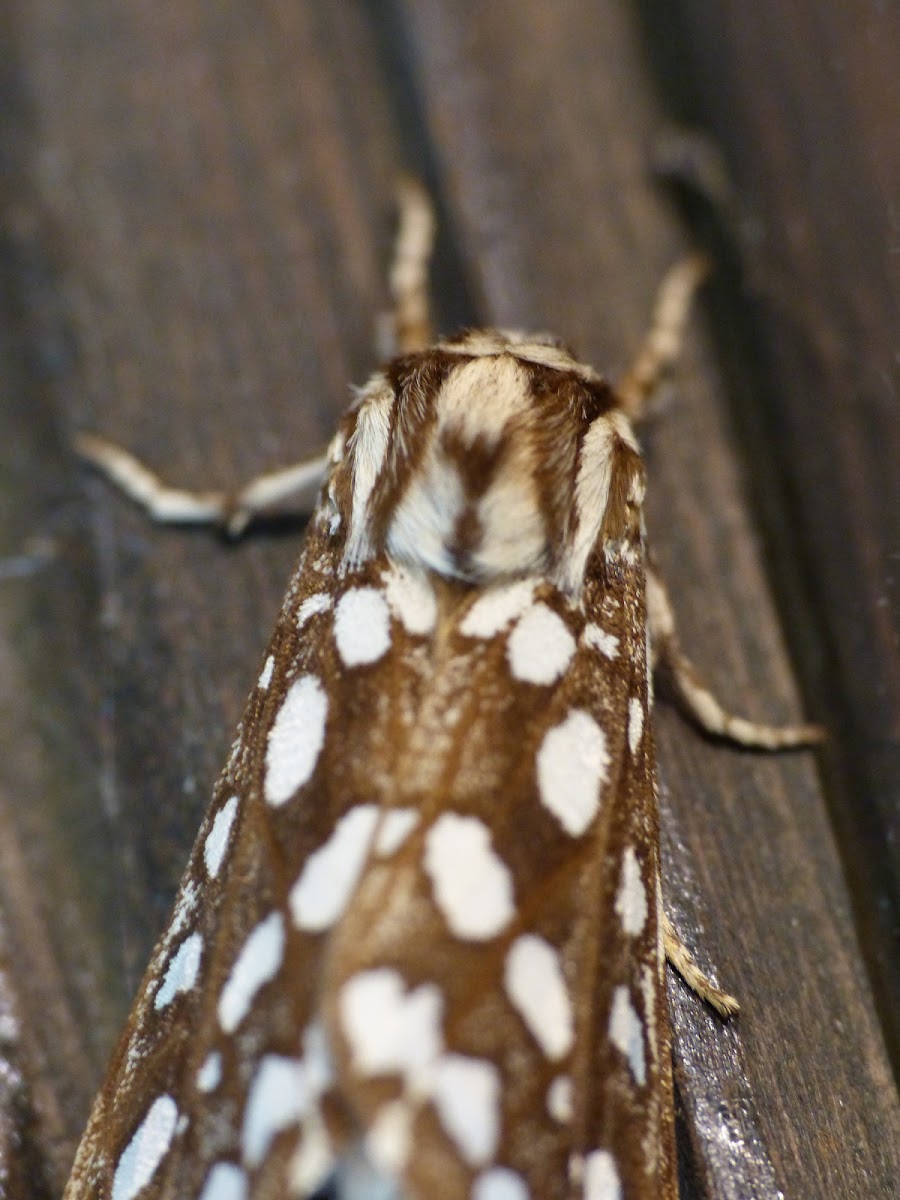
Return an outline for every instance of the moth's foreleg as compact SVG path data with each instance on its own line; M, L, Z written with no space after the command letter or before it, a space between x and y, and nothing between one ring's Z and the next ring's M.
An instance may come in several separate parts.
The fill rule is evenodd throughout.
M725 739L747 748L778 750L814 745L824 739L824 729L812 724L796 724L776 726L755 722L728 712L701 679L696 669L680 648L673 612L665 586L654 568L647 566L647 615L653 666L661 685L703 731L712 736Z
M684 944L668 916L663 914L663 922L665 954L669 963L681 976L687 985L703 1000L708 1003L723 1017L727 1019L735 1015L739 1010L739 1004L736 998L717 987L698 967L691 953Z
M626 413L633 422L638 422L646 416L655 393L676 362L682 350L685 328L694 293L709 272L710 262L704 255L695 254L677 263L668 271L659 288L650 327L632 364L616 385L616 392Z
M255 516L289 510L300 514L309 514L328 467L327 455L319 454L292 465L258 476L238 491L196 492L170 487L137 458L116 444L91 434L78 434L73 442L77 453L96 467L149 514L153 521L176 524L206 524L224 527L231 535L238 536Z
M399 224L389 276L389 286L394 308L390 316L386 351L390 354L412 352L424 349L434 341L429 296L429 268L436 227L434 212L429 196L423 185L413 177L403 177L398 186Z

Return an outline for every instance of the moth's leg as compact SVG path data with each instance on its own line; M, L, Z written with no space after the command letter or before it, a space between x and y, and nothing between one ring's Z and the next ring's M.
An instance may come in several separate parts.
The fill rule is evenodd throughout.
M681 976L687 985L703 1000L708 1003L726 1019L735 1015L739 1010L739 1003L734 997L717 987L698 967L691 953L684 944L668 916L663 914L664 945L666 958L671 965Z
M709 272L709 260L701 254L694 254L675 264L666 274L658 290L651 324L640 349L628 370L616 385L616 391L626 414L637 423L646 416L655 393L676 362L682 350L685 327L695 291Z
M808 724L775 726L754 722L728 712L703 682L694 666L681 650L675 626L674 615L664 584L654 569L647 565L647 616L653 667L663 687L667 689L688 715L707 733L749 748L777 750L816 744L824 740L824 730L819 726Z
M434 212L429 196L423 185L414 177L402 177L398 186L399 224L389 276L389 286L394 308L389 317L385 349L388 354L412 352L426 348L433 340L429 295L429 268L436 228Z
M238 491L194 492L170 487L138 459L116 444L91 434L78 434L74 442L77 453L96 467L158 522L178 524L207 524L224 527L231 535L238 536L255 516L289 510L302 515L310 512L328 467L327 454L321 453L293 465L260 475Z

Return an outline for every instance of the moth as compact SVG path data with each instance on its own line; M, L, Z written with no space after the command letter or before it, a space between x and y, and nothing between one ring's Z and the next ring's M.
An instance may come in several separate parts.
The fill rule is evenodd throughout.
M292 498L315 505L300 558L229 758L196 841L170 921L153 954L77 1154L65 1200L259 1200L332 1196L356 1200L672 1200L677 1196L669 1028L663 979L667 956L699 994L727 1016L737 1004L702 975L666 918L660 879L656 773L650 720L653 670L664 671L680 702L702 729L742 745L777 749L816 741L816 728L762 726L725 713L681 652L666 591L648 556L642 511L645 472L634 430L678 354L691 296L704 270L696 258L677 265L664 280L652 325L635 363L615 388L555 339L485 328L433 342L426 285L435 221L422 188L405 185L393 272L395 353L358 393L325 454L259 479L235 495L174 491L127 452L88 434L77 448L159 520L221 522L237 532L254 516Z

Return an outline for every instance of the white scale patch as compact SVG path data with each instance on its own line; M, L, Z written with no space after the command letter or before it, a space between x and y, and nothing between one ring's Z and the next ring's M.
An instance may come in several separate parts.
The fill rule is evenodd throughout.
M333 602L331 594L324 592L312 594L303 601L298 610L296 620L296 629L302 629L313 616L327 612L331 607Z
M535 935L527 934L517 938L508 952L505 964L504 984L510 1000L547 1057L552 1060L562 1059L571 1049L574 1037L574 1024L571 1003L558 953L549 942Z
M284 922L280 913L274 912L255 927L248 937L233 967L219 999L218 1014L221 1027L227 1033L233 1032L245 1018L258 991L275 977L283 961L285 939Z
M379 816L377 805L360 805L347 812L337 823L328 841L308 857L301 873L291 890L289 900L293 921L297 928L310 932L322 932L332 926L343 913L361 874Z
M207 1177L200 1195L199 1200L247 1200L248 1194L248 1182L245 1172L233 1163L221 1162L214 1165Z
M324 741L328 707L327 696L319 680L311 675L304 675L294 682L288 692L269 733L266 754L265 795L268 804L278 807L288 801L313 775Z
M163 980L156 993L154 1005L157 1010L164 1008L180 993L188 992L193 988L198 976L203 947L203 937L197 932L193 932L183 941L170 962Z
M432 883L436 902L450 929L456 936L468 940L482 941L496 936L508 925L515 913L512 880L509 870L490 846L490 831L479 819L446 812L437 819L426 835L424 867Z
M174 914L165 938L166 946L171 945L178 937L182 931L193 918L199 898L199 890L196 883L189 879L183 884L176 903Z
M560 1124L567 1124L571 1121L574 1111L573 1085L571 1077L563 1074L553 1079L548 1089L547 1096L547 1110L551 1117Z
M175 1130L179 1114L177 1104L171 1096L166 1094L156 1098L119 1159L114 1176L112 1190L112 1200L133 1200L151 1180L169 1149Z
M530 1193L525 1181L519 1174L508 1168L502 1167L495 1167L484 1172L475 1179L471 1193L472 1200L529 1200Z
M377 832L374 845L375 852L380 856L388 857L397 851L418 823L419 815L417 810L405 807L399 807L384 811Z
M292 1195L311 1196L324 1181L334 1162L334 1155L319 1105L321 1097L333 1083L334 1071L324 1029L317 1020L307 1028L303 1038L304 1054L302 1062L307 1099L306 1108L303 1117L299 1144L290 1162L289 1172Z
M454 1054L442 1057L436 1065L431 1090L433 1104L443 1127L457 1145L465 1161L474 1166L484 1165L494 1157L499 1142L501 1081L497 1067L488 1061Z
M383 592L370 587L348 589L339 600L335 611L334 624L334 636L339 655L345 666L352 667L373 664L385 655L391 645L390 612Z
M646 1070L642 1021L631 1003L627 986L622 985L615 987L609 1025L609 1036L611 1041L627 1058L634 1079L642 1087L646 1082Z
M267 1055L262 1060L251 1084L246 1107L242 1132L242 1159L250 1168L259 1165L277 1134L298 1122L306 1112L309 1104L309 1091L302 1060L276 1055Z
M435 984L423 984L407 994L401 974L389 968L377 968L357 974L346 982L340 993L339 1006L342 1027L350 1047L354 1069L365 1075L398 1074L412 1081L429 1067L441 1051L442 996Z
M513 677L521 681L541 685L548 685L559 679L567 669L575 651L575 641L564 622L557 613L544 604L536 603L524 613L514 628L507 645L507 655Z
M646 890L641 877L640 865L633 847L628 845L623 858L621 880L615 904L615 910L620 919L625 933L631 936L637 936L643 931L648 915L648 906Z
M318 1192L329 1174L334 1163L334 1155L323 1119L318 1109L314 1107L303 1119L299 1145L289 1164L290 1195L308 1197Z
M258 680L257 686L259 690L266 691L271 681L274 669L274 657L269 655L266 660Z
M613 1156L606 1150L598 1150L587 1155L583 1165L584 1200L622 1200L622 1191L620 1179Z
M341 1153L335 1163L334 1175L325 1193L329 1197L337 1197L343 1200L402 1200L395 1179L387 1177L359 1143ZM310 1197L310 1192L299 1192L300 1197Z
M605 735L594 719L585 711L573 710L562 723L547 732L537 754L537 773L540 798L545 807L558 819L564 830L572 836L579 836L584 833L599 810L602 784L606 781L609 759Z
M497 585L489 588L474 602L460 625L460 632L466 637L491 639L501 632L514 620L520 616L531 606L535 585L533 580L522 580L511 584Z
M619 639L603 630L600 626L593 622L585 626L582 636L586 645L597 650L610 660L614 660L618 656L619 648Z
M437 601L425 571L393 563L391 568L383 574L387 601L392 613L410 634L423 636L433 632L437 621Z
M222 1075L222 1057L219 1052L215 1051L209 1054L198 1071L196 1079L196 1085L199 1091L206 1094L215 1090L221 1081Z
M637 698L632 698L629 703L628 740L630 750L632 755L636 753L642 737L644 724L644 714L642 702Z
M377 968L357 974L345 983L339 997L339 1017L351 1054L351 1068L365 1076L400 1075L406 1097L383 1108L370 1133L373 1162L388 1172L399 1169L410 1149L411 1124L416 1106L429 1099L443 1127L469 1165L480 1166L491 1160L499 1142L501 1081L497 1067L485 1060L443 1052L441 992L435 984L422 984L407 993L402 976L390 968Z
M398 1100L386 1104L379 1110L366 1135L365 1146L376 1167L394 1177L400 1174L408 1162L412 1146L412 1133L413 1107L407 1100Z
M232 796L226 802L216 815L204 844L204 861L207 873L210 878L216 878L221 868L238 805L238 797Z

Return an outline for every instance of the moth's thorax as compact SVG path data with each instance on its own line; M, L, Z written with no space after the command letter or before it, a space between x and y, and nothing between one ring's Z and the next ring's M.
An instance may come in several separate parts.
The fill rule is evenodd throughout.
M355 564L385 550L395 559L475 584L528 574L548 574L572 592L580 588L585 566L601 532L636 528L626 509L639 509L642 490L640 459L632 430L611 388L593 371L547 341L489 330L476 332L391 362L366 385L348 418L345 456L335 468L329 491L347 531L345 562Z

